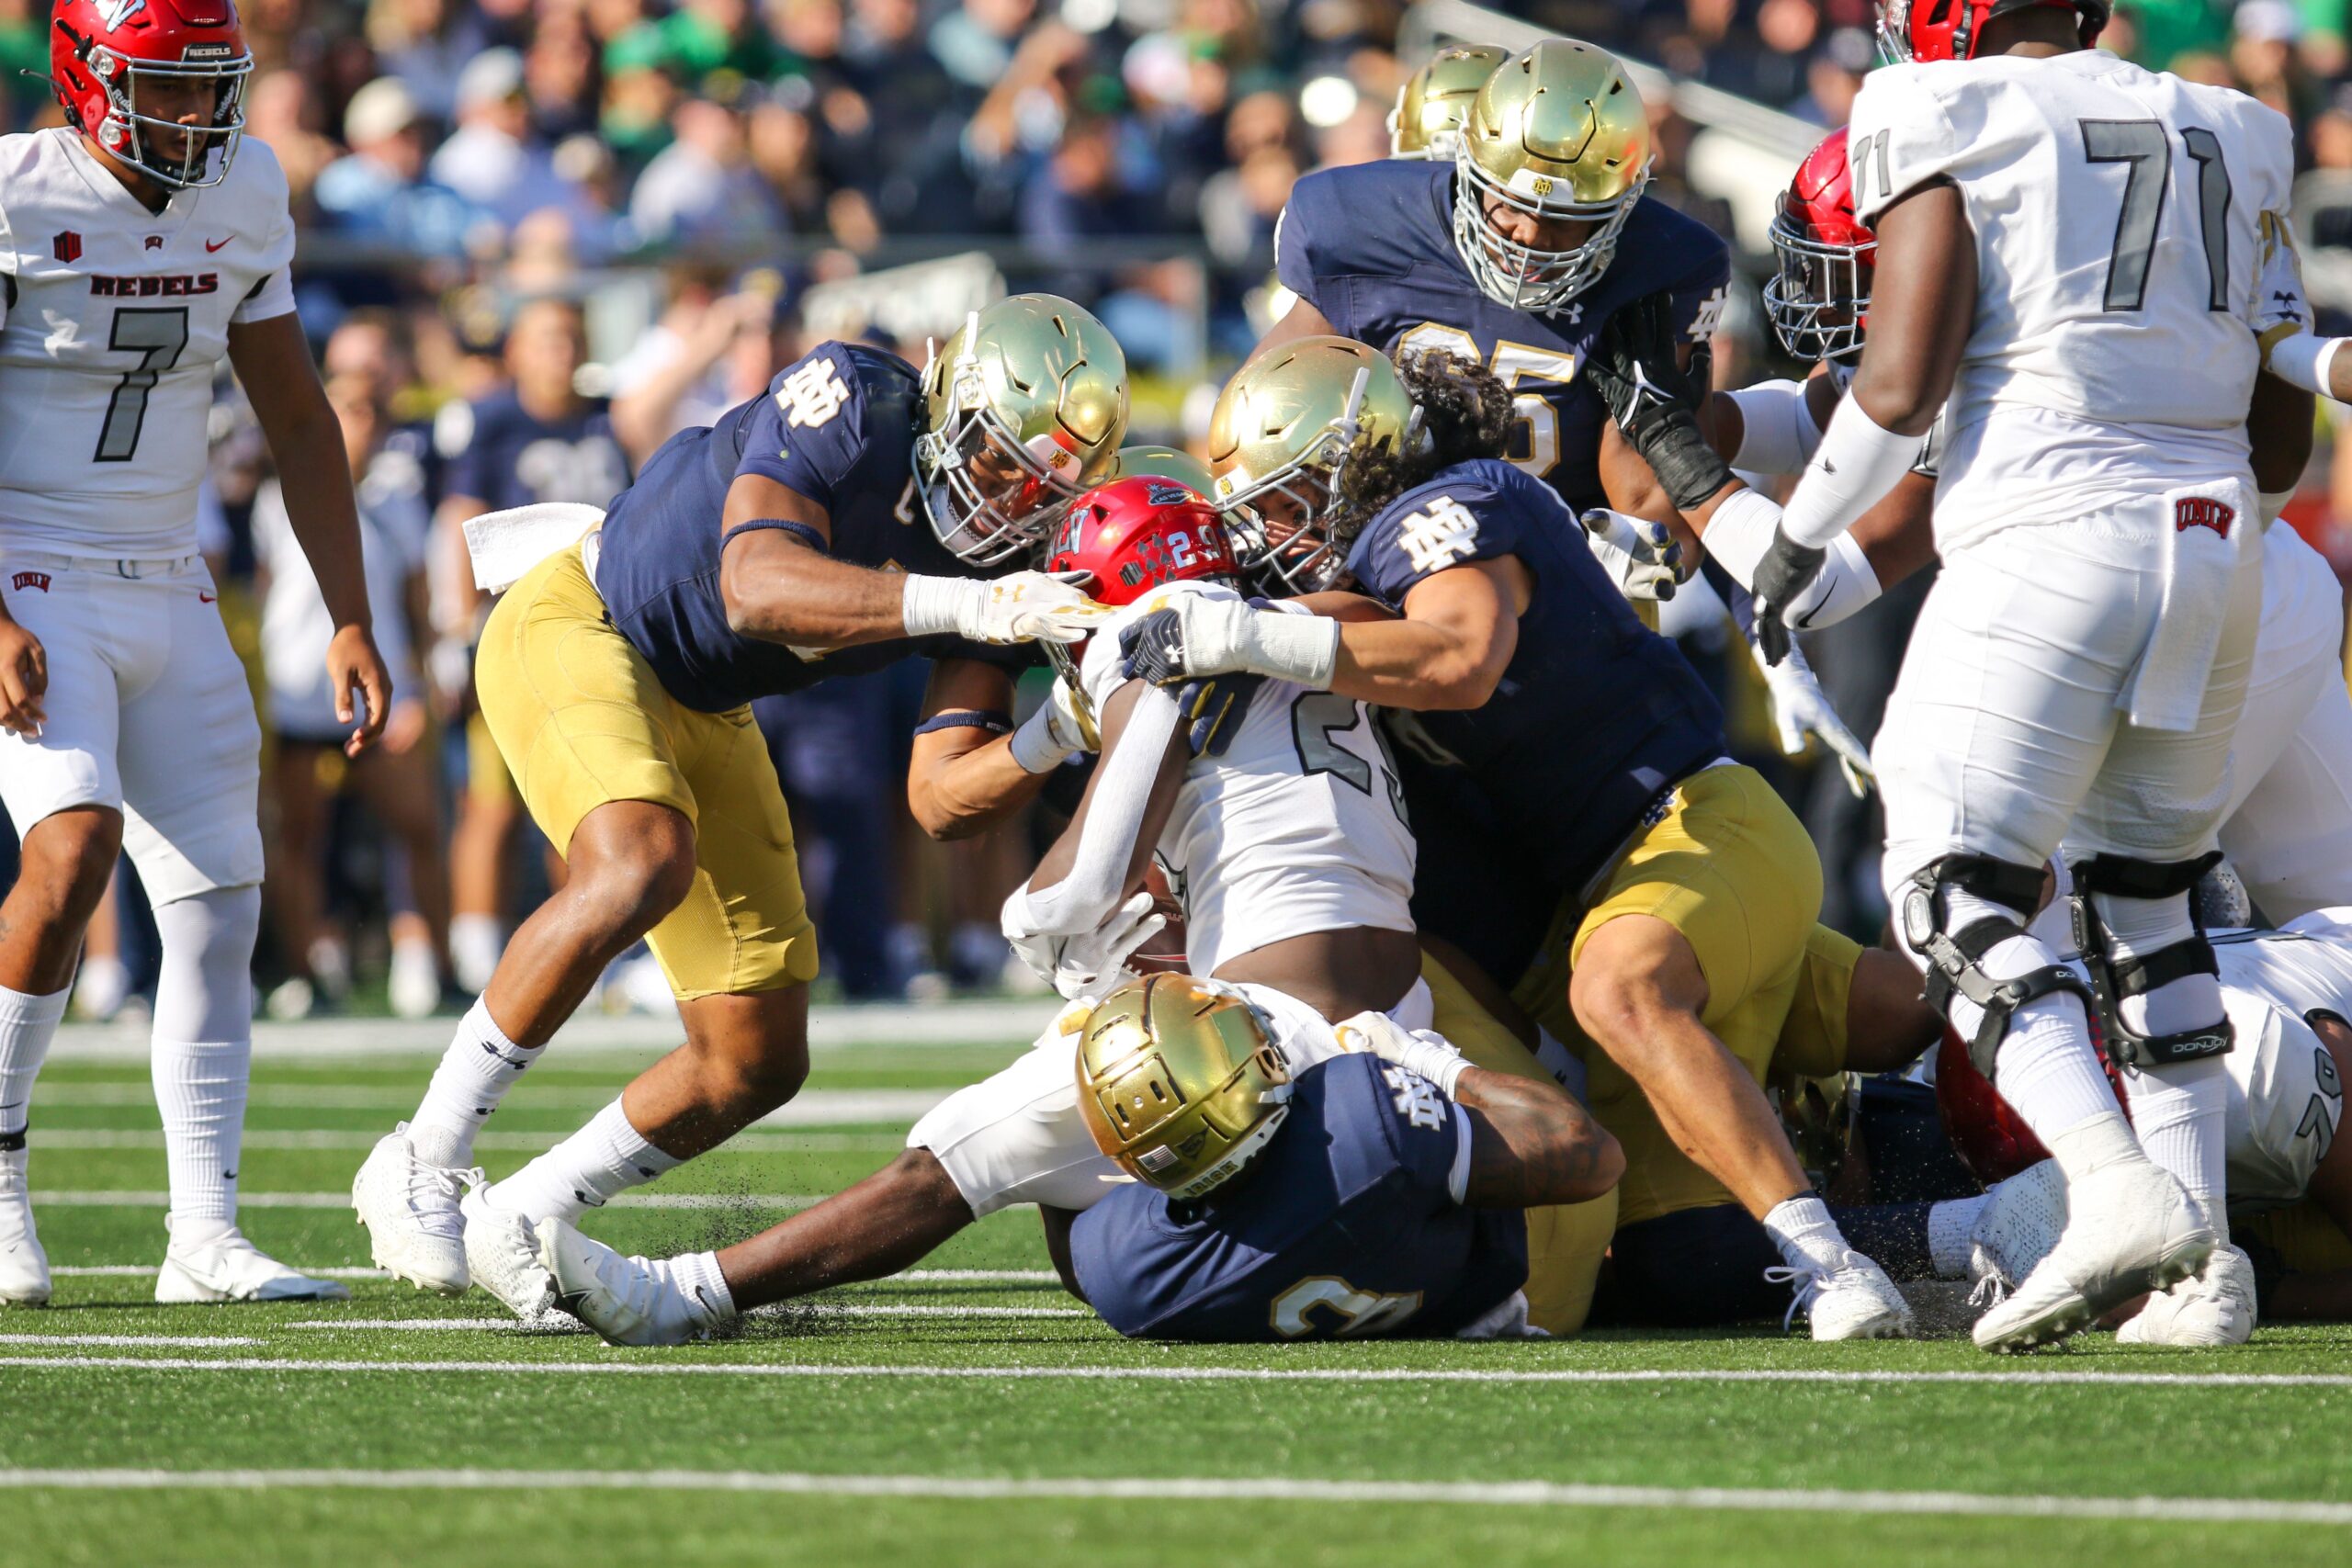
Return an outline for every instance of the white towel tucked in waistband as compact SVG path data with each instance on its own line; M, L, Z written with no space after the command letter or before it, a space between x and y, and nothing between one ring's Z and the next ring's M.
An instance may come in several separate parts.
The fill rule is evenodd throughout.
M2247 536L2260 530L2250 489L2241 480L2227 479L2166 492L2161 499L2163 568L2162 605L2137 665L2117 699L2133 725L2151 729L2182 732L2195 729L2228 610L2233 575Z
M502 592L548 557L574 544L604 522L604 510L586 503L542 502L483 514L464 523L463 529L478 588L490 592Z

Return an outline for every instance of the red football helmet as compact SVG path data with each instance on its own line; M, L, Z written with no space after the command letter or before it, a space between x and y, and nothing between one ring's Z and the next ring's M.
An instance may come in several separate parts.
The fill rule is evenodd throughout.
M1783 346L1792 356L1807 361L1844 359L1860 354L1867 323L1876 244L1874 233L1856 219L1845 129L1839 129L1818 143L1800 164L1770 232L1780 267L1763 289L1768 314Z
M2045 1145L1973 1065L1966 1046L1955 1032L1946 1028L1936 1061L1936 1089L1940 1117L1954 1151L1979 1181L1989 1187L2050 1156ZM2097 1016L2091 1019L2094 1047L2128 1117L2129 1099L2119 1073L2099 1044Z
M1128 604L1153 588L1171 581L1239 576L1228 532L1217 512L1204 497L1181 482L1151 476L1136 476L1097 487L1073 502L1057 529L1044 569L1049 572L1087 571L1095 579L1090 593L1099 603L1115 607Z
M51 85L70 124L115 158L172 189L209 186L225 176L243 131L243 89L254 66L232 0L55 0L51 38ZM141 106L141 96L171 84L208 83L213 86L210 123L191 126ZM179 156L165 155L159 137L179 144Z
M2081 45L2090 49L2111 16L2111 0L1881 0L1879 33L1883 49L1891 60L1928 62L1974 58L1983 24L1993 17L2044 5L2075 11Z

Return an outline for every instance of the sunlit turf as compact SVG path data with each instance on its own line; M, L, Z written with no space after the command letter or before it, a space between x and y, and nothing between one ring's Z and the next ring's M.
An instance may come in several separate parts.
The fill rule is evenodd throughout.
M763 1320L736 1340L674 1350L610 1350L590 1337L482 1327L334 1327L373 1320L502 1320L479 1292L458 1302L364 1277L349 1303L161 1309L144 1275L63 1275L49 1311L0 1314L0 1482L7 1472L335 1472L327 1480L396 1480L402 1472L467 1472L486 1491L410 1475L400 1489L57 1487L0 1491L0 1562L1975 1562L2030 1551L2049 1562L2352 1562L2352 1517L2219 1521L1794 1512L1724 1506L1729 1499L1669 1499L1658 1506L1459 1500L1458 1483L2352 1504L2352 1384L2172 1383L2147 1374L2352 1376L2352 1330L2267 1330L2245 1350L2193 1357L2121 1348L2098 1336L2061 1355L1997 1363L1961 1341L1820 1348L1771 1329L1682 1338L1617 1334L1554 1344L1364 1343L1221 1349L1121 1342L1046 1281L1040 1231L1025 1211L980 1223L924 1264L995 1277L902 1279L834 1294ZM365 1237L346 1208L271 1206L268 1198L345 1191L368 1143L413 1104L430 1055L263 1061L243 1172L247 1233L286 1260L323 1269L368 1263ZM730 1241L889 1159L907 1119L759 1129L746 1152L721 1152L675 1171L653 1193L718 1195L697 1210L607 1209L588 1228L629 1250L669 1250ZM33 1184L38 1193L153 1192L164 1184L157 1125L138 1063L75 1061L69 1045L43 1076L34 1108ZM550 1055L492 1122L484 1158L493 1175L593 1113L648 1054ZM1006 1049L923 1046L820 1052L811 1090L940 1092L991 1069ZM153 1266L162 1247L160 1213L84 1201L40 1209L48 1249L66 1268ZM985 1495L1003 1483L1377 1483L1346 1499ZM2127 1381L1802 1381L1805 1373L2126 1374ZM804 1491L615 1490L616 1479L665 1470L697 1487L786 1481ZM102 1345L85 1337L253 1340L251 1344ZM595 1472L517 1487L503 1472ZM1216 1368L1273 1374L1252 1380L1185 1378Z

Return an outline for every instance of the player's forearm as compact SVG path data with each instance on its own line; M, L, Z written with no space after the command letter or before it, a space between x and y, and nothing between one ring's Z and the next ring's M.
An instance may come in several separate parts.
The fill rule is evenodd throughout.
M922 829L932 838L949 840L978 836L1012 818L1042 791L1052 773L1031 773L1014 759L1010 735L989 736L976 728L918 737L908 782L909 807ZM938 734L972 738L948 746L924 746Z
M2346 353L2346 338L2322 338L2306 332L2297 332L2274 343L2264 351L2263 367L2268 373L2290 385L2342 401L2352 401L2352 354Z
M1474 639L1452 628L1410 619L1343 624L1330 691L1385 706L1419 711L1466 710L1479 708L1492 696L1515 645L1515 635Z
M1744 591L1753 591L1756 571L1782 522L1782 510L1764 496L1736 482L1717 492L1691 514L1701 525L1708 558ZM1882 592L1881 582L1862 546L1849 534L1834 538L1822 570L1799 608L1804 625L1814 628L1837 623L1876 599ZM1743 634L1753 629L1743 623Z
M1477 1112L1487 1136L1475 1136L1465 1201L1473 1207L1520 1208L1587 1201L1611 1191L1623 1173L1623 1155L1615 1139L1555 1083L1474 1067L1465 1068L1453 1085L1456 1103Z
M741 637L799 648L829 649L909 637L905 615L907 574L883 572L836 560L820 552L793 543L788 561L764 560L743 549L740 541L729 546L722 561L720 587L730 629Z

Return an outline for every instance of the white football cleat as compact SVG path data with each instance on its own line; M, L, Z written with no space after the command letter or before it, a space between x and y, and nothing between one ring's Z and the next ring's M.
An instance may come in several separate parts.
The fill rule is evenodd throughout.
M2225 1244L2216 1248L2201 1272L2151 1296L2144 1308L2118 1330L2118 1343L2209 1348L2243 1344L2249 1340L2256 1320L2255 1280L2251 1261L2242 1250Z
M2143 1158L2109 1164L2071 1183L2066 1196L2070 1218L2056 1246L2008 1297L1980 1318L1972 1336L1979 1348L2010 1354L2051 1344L2089 1326L2102 1314L2143 1292L2162 1289L2199 1270L2218 1243L2175 1178Z
M2055 1159L2045 1159L1988 1190L1986 1204L1970 1231L1970 1278L1981 1288L1990 1280L1995 1299L2015 1290L2054 1248L2064 1231L2068 1212L2064 1178Z
M535 1230L537 1258L553 1278L556 1305L585 1324L611 1344L628 1346L662 1346L687 1343L706 1334L694 1308L667 1269L642 1257L625 1257L613 1248L584 1235L566 1220L552 1216L539 1222Z
M1826 1342L1869 1338L1910 1337L1915 1330L1911 1309L1891 1280L1874 1261L1860 1253L1847 1250L1839 1266L1830 1272L1790 1267L1767 1269L1766 1280L1794 1284L1795 1295L1784 1322L1784 1328L1800 1310L1806 1314L1814 1340Z
M306 1277L263 1253L233 1228L205 1242L185 1246L175 1241L170 1245L156 1283L155 1301L166 1304L238 1302L349 1300L351 1292L343 1283Z
M464 1224L464 1253L472 1281L491 1292L525 1322L534 1321L554 1304L555 1284L549 1270L540 1262L529 1219L519 1212L497 1206L484 1197L490 1187L478 1185L469 1189L459 1203Z
M20 1147L0 1153L0 1305L43 1306L51 1300L51 1289L48 1260L36 1233L26 1178L26 1150Z
M358 1223L369 1232L371 1256L376 1266L426 1291L452 1296L464 1294L469 1280L460 1201L465 1186L481 1184L485 1175L478 1168L464 1171L431 1165L418 1158L406 1136L406 1122L378 1142L354 1179L352 1194Z

